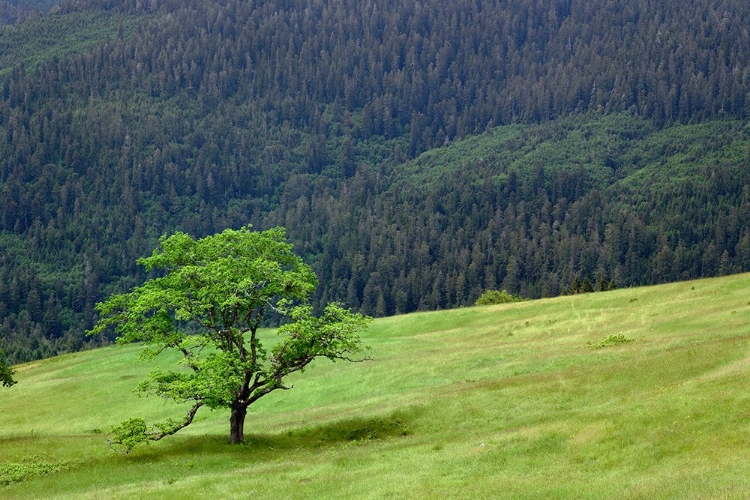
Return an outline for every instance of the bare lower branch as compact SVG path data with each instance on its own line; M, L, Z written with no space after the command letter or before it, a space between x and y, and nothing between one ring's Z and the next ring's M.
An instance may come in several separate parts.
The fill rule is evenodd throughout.
M371 361L374 359L370 357L368 357L360 358L356 359L343 356L333 356L328 359L332 359L347 361L347 362L358 363L362 362Z

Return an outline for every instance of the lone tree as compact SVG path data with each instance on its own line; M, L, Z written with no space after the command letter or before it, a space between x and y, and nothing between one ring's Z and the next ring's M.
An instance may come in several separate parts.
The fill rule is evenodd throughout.
M158 275L128 293L114 295L96 306L102 317L89 334L99 334L113 327L118 335L117 344L141 342L145 345L140 357L150 359L167 350L175 350L183 355L175 371L156 370L137 388L141 392L192 405L183 420L169 419L149 427L143 419L133 418L114 428L111 444L129 452L137 443L158 440L190 425L200 407L230 408L230 443L243 443L247 407L262 397L278 389L291 389L283 383L285 375L302 370L316 358L323 357L335 360L359 361L355 356L363 350L358 334L366 329L371 319L351 312L334 303L327 305L320 315L314 315L307 300L317 284L317 276L292 250L282 227L256 233L248 228L227 231L197 240L181 232L160 239L160 245L151 256L137 261L149 271L158 270ZM263 347L259 333L264 315L272 310L286 320L276 331L281 338L269 350Z
M4 363L4 352L0 349L0 383L2 383L2 386L9 387L15 384L16 382L12 377L14 372L11 368Z

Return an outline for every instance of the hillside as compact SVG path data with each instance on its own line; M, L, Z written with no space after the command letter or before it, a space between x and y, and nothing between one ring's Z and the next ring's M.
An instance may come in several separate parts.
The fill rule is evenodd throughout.
M721 278L532 301L501 306L477 307L377 319L367 337L373 360L365 364L318 363L294 383L294 390L260 400L248 418L249 444L239 447L226 446L227 412L206 412L183 434L122 456L109 450L102 431L129 415L156 419L182 412L153 399L139 399L129 391L152 367L132 362L138 347L104 348L18 366L19 384L0 393L0 495L4 498L192 498L209 495L225 498L321 498L438 498L743 498L750 487L747 378L750 374L750 303L747 296L750 274Z
M94 303L145 278L135 259L151 252L161 234L182 230L197 237L250 224L261 230L281 224L322 279L315 303L336 300L375 316L468 305L486 288L501 287L529 297L558 296L577 278L628 286L750 271L747 98L750 93L750 4L739 0L658 2L529 0L419 3L386 0L202 1L85 0L61 3L43 15L23 16L0 28L0 347L14 363L84 348L83 331L94 323ZM20 2L27 6L47 7L50 2Z
M28 19L37 17L41 14L47 12L60 2L60 0L2 0L0 3L0 26L17 23L21 22Z

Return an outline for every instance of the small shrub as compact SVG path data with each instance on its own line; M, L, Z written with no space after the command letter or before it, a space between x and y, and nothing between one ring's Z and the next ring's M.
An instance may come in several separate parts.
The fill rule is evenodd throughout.
M485 305L491 305L500 304L523 301L523 297L516 296L509 293L505 290L500 291L494 290L488 290L483 293L474 304L478 306Z

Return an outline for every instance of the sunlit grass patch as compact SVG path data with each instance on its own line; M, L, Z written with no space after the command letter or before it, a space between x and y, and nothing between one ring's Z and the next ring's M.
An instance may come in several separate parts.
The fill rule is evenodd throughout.
M320 362L290 380L295 389L270 396L249 409L245 446L227 446L228 413L205 411L185 433L124 455L108 450L105 430L131 415L157 420L183 411L154 398L139 398L130 391L154 365L135 362L139 346L101 349L18 367L18 385L0 392L0 464L67 464L50 474L32 474L0 488L2 498L245 498L656 498L742 498L750 486L750 392L746 389L750 370L750 300L747 293L750 275L717 279L397 317L377 320L366 336L372 360L359 364Z

